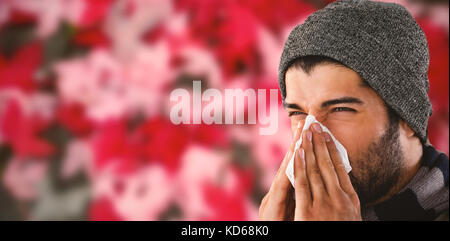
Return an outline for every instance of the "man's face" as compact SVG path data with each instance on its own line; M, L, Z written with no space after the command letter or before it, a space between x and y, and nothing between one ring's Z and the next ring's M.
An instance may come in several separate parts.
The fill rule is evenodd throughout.
M374 201L386 194L398 178L401 170L403 158L401 147L398 140L398 126L392 127L389 122L387 109L383 101L374 90L364 85L362 80L356 72L348 68L332 64L319 64L307 74L299 68L291 67L286 74L286 93L285 106L290 116L292 129L294 133L299 121L302 126L308 114L314 115L318 121L325 125L342 144L347 150L352 170L350 174L351 179L363 205Z

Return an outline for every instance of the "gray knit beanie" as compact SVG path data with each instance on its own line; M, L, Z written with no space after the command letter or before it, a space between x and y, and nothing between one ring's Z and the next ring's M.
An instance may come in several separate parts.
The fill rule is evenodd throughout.
M429 89L429 83L427 75L429 63L429 56L427 40L421 28L407 10L402 6L394 3L376 2L365 0L343 0L334 2L310 15L303 24L296 26L291 32L285 44L279 67L278 77L283 102L286 96L285 81L285 74L288 68L297 58L310 55L324 56L335 59L357 72L378 94L414 131L421 141L425 142L427 138L427 127L428 119L432 112L431 104L427 94Z

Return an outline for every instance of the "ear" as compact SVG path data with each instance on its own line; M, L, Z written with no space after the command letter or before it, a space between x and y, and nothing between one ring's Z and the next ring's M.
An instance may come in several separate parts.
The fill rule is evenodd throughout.
M399 121L400 129L401 129L404 134L405 132L406 137L410 138L415 136L415 133L414 132L405 121L401 120Z

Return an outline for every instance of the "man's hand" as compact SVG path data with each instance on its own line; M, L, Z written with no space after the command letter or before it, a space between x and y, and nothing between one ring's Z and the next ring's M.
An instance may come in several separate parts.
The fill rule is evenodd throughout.
M340 158L332 138L326 133L322 131L320 125L313 123L311 130L305 131L303 138L302 147L294 154L295 198L294 202L292 196L291 185L284 172L290 157L285 158L268 193L264 198L260 208L260 219L265 220L292 220L292 211L294 214L294 220L361 220L359 199L350 181L350 179ZM294 140L294 145L298 138L298 132ZM292 208L292 202L293 200L295 206L294 211ZM295 148L291 144L290 153ZM280 177L280 172L283 177Z
M263 199L260 206L259 213L260 220L294 220L295 208L294 191L290 182L285 173L288 164L294 152L295 144L300 137L301 128L297 128L291 144L287 153L284 158L280 167L268 192Z
M350 179L340 158L335 145L331 137L328 133L322 131L320 126L316 123L311 126L314 131L309 130L305 131L303 138L302 146L296 154L294 163L295 189L295 220L361 220L360 205L358 197L350 181Z

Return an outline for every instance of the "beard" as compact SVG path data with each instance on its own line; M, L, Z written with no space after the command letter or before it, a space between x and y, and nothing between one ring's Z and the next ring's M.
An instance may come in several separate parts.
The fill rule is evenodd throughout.
M354 188L360 200L361 206L365 206L378 200L387 194L394 186L398 182L404 166L404 157L399 138L399 127L398 122L394 123L390 122L388 127L387 127L385 132L378 140L371 143L366 151L362 153L354 160L359 166L358 170L354 174L352 171L349 175Z

